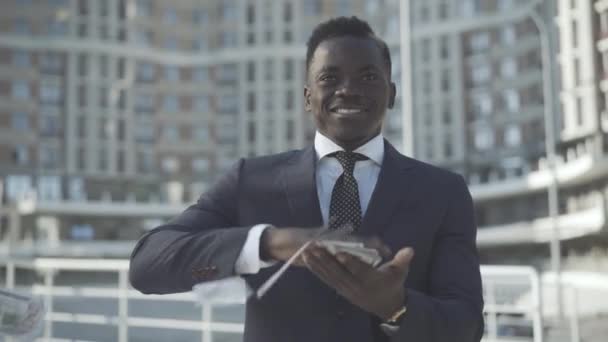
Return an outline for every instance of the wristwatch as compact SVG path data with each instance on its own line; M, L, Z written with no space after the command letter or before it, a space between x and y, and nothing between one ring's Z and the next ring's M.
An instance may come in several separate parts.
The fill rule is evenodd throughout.
M403 316L407 312L407 308L404 304L400 309L393 314L385 323L392 325L396 325Z

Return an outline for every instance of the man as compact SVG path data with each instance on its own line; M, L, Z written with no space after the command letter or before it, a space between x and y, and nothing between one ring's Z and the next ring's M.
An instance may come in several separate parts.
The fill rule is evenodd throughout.
M130 279L134 287L145 293L168 293L188 291L197 283L237 275L242 275L255 290L324 225L337 228L346 224L353 228L358 239L385 255L388 250L396 252L375 268L348 254L332 254L318 244L312 244L263 298L252 297L247 301L244 340L264 342L307 341L409 341L464 342L479 341L483 330L481 285L475 241L476 232L472 201L462 177L401 155L381 136L381 128L386 110L393 107L396 90L391 78L391 61L387 45L374 35L368 24L356 18L341 17L320 24L309 38L307 56L307 83L304 89L305 109L311 113L317 128L314 146L276 155L241 160L193 205L168 223L146 234L136 246L131 259Z

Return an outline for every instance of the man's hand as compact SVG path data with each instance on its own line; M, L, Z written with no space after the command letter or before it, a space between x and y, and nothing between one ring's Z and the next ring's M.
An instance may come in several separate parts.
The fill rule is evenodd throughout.
M384 320L389 318L402 307L406 297L404 285L414 253L413 248L404 248L398 251L392 260L376 268L365 263L354 256L344 253L339 253L335 256L331 255L326 249L315 244L305 251L302 258L306 266L323 281L352 303Z
M269 260L286 261L299 249L308 242L317 238L322 239L326 239L356 242L363 242L366 247L377 249L384 258L390 254L390 250L377 238L365 238L350 234L350 230L346 229L328 230L322 227L318 228L278 228L270 227L264 231L260 243L260 256L262 260ZM302 258L298 258L293 264L300 266L305 266ZM318 235L322 232L322 236Z

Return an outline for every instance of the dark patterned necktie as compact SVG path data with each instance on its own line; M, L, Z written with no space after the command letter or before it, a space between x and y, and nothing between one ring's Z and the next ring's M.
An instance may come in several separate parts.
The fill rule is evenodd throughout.
M332 191L329 214L329 221L330 229L336 229L349 227L356 231L361 224L362 215L357 182L353 174L354 167L356 162L368 159L366 156L358 153L343 151L339 151L328 155L337 159L343 167L343 172L336 181Z

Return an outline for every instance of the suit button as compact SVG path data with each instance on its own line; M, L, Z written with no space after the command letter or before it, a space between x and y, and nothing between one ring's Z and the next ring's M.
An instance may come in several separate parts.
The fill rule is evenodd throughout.
M337 317L339 318L343 318L345 316L345 312L343 310L339 310L336 314Z

